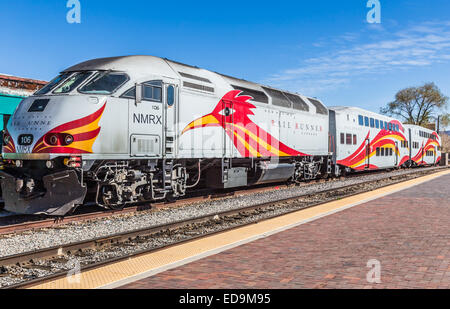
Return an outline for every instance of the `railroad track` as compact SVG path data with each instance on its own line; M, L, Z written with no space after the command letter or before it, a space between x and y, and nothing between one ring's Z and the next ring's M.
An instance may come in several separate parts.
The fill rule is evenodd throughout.
M200 192L196 192L194 196L190 196L180 199L173 203L167 203L163 202L148 204L143 204L136 206L129 206L119 210L103 210L97 211L89 209L89 205L83 205L87 207L80 207L81 212L63 217L45 217L21 215L13 215L0 217L0 236L12 233L17 233L46 228L52 228L75 222L81 222L91 220L142 212L152 210L174 207L178 207L207 200L216 200L233 196L238 196L279 189L287 188L290 186L282 182L268 185L261 185L254 188L236 189L232 189L220 192L214 192L210 190L204 190ZM327 181L341 181L348 178L355 177L360 177L368 174L372 175L381 172L377 171L363 172L360 174L353 174L345 177L314 180L300 184L303 186L326 182Z
M52 228L75 222L81 222L96 219L106 218L123 215L167 208L180 207L185 205L208 200L215 200L232 196L245 194L249 194L282 188L287 188L288 186L284 184L273 184L270 186L262 186L258 188L246 189L242 189L233 191L217 193L211 193L211 191L204 191L202 196L197 194L193 197L187 197L172 203L167 203L163 202L148 204L143 204L136 206L129 206L119 210L107 210L93 211L85 210L87 212L70 215L63 217L45 217L21 215L15 215L0 217L0 236L13 233L17 233L46 228Z
M367 182L350 185L297 196L240 208L166 224L78 242L11 256L0 258L0 275L8 276L8 268L17 270L19 268L29 269L34 267L48 269L53 261L58 261L59 265L63 264L74 258L82 258L100 252L114 251L123 247L137 246L135 250L129 253L115 256L99 261L83 264L80 270L84 271L120 261L132 257L145 254L199 238L288 214L303 209L314 207L328 202L399 183L433 173L441 169L417 171L412 173L387 177ZM24 288L66 276L68 269L54 271L50 274L37 278L22 278L21 282L5 287L9 288ZM159 238L172 239L168 242L142 249L138 246Z

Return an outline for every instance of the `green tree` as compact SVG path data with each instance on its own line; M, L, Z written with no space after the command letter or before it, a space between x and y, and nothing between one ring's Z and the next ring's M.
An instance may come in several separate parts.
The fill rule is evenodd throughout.
M401 90L395 95L395 101L391 102L385 107L380 109L381 113L394 117L399 117L403 118L403 121L409 124L414 124L424 126L435 121L440 116L441 129L450 123L450 115L446 112L449 98L444 95L434 83L426 83L425 85L418 87L412 87Z

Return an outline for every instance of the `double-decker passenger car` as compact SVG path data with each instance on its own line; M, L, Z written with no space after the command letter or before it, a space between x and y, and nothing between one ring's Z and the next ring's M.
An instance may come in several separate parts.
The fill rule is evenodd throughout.
M404 126L396 119L368 111L355 107L330 107L330 130L332 138L332 151L335 155L335 161L342 171L382 169L394 168L404 164L409 160L407 148L402 147L408 143Z
M415 166L426 165L435 165L439 163L441 159L441 139L439 135L432 130L415 125L405 125L405 129L407 130L410 142L410 149L411 165Z

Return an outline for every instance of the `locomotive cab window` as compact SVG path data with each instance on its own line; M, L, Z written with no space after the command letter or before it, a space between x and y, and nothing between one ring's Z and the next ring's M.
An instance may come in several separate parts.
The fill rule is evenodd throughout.
M162 102L162 83L158 81L147 82L142 84L142 99L147 101ZM122 94L121 98L135 99L136 93L136 87L132 87L132 88L128 90L123 94ZM174 89L172 85L168 88L168 100L174 100ZM169 89L172 86L171 90Z
M143 93L142 94L142 99L145 100L151 101L162 102L162 83L160 82L150 82L148 83L144 83L142 89Z
M94 79L89 82L85 85L80 88L79 92L87 94L103 94L105 95L114 93L118 89L129 80L128 75L124 73L110 72L103 72L97 74Z
M63 73L65 74L60 74L59 76L55 78L49 83L41 89L36 92L35 95L43 95L49 92L55 88L59 83L63 81L71 75L71 73Z
M135 99L136 93L136 89L137 88L133 87L132 88L126 91L121 97L122 98L124 98Z
M72 74L69 78L68 78L52 92L55 94L64 94L68 93L72 91L76 88L89 77L92 73L90 72L80 72Z
M167 105L169 106L173 106L175 102L175 90L174 86L171 85L167 87Z

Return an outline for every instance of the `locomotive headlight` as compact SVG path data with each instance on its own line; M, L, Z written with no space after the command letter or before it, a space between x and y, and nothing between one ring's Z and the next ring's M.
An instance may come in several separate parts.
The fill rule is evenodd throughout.
M54 135L51 135L48 139L49 144L52 145L57 145L58 143L58 136L56 134L52 134Z
M66 135L64 139L65 145L69 145L73 143L74 139L72 135L68 134L69 135Z
M10 141L11 137L7 134L5 134L3 138L3 141L4 145L8 145Z

